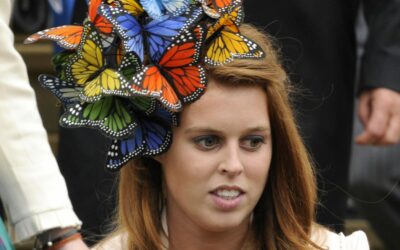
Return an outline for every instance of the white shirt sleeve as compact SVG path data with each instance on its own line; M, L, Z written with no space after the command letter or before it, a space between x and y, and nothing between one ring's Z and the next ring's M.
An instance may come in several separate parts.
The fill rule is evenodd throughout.
M74 213L69 199L65 182L60 172L47 140L47 135L38 112L35 96L32 88L30 87L25 64L13 45L14 38L12 32L8 26L11 12L11 0L0 0L0 7L0 195L10 219L15 229L15 236L17 241L23 240L50 228L73 226L79 226L81 223Z

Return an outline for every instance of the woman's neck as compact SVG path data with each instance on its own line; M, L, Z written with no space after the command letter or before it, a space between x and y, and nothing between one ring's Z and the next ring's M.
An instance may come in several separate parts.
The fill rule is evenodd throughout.
M192 223L188 223L183 220L167 220L168 240L168 250L218 250L222 249L231 250L239 250L248 249L248 245L251 237L249 222L246 221L237 227L223 232L212 232L195 227Z

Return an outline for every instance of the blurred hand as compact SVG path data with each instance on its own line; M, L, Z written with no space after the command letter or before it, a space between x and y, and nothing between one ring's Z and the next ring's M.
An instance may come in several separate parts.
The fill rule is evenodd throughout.
M89 250L89 249L86 245L82 240L83 239L78 239L71 241L67 243L67 244L60 248L58 249L61 250Z
M44 232L43 232L37 236L38 240L41 244L42 245L50 239L55 239L63 235L64 235L72 229L75 230L75 228L73 227L67 227L65 228L56 228L48 230ZM51 248L55 248L58 250L89 250L89 249L81 238L77 238L70 241L66 242L66 244L59 248L55 242L55 245Z
M400 140L400 95L398 92L385 88L375 88L377 89L368 90L363 92L360 97L358 110L358 114L364 128L363 132L356 137L356 143L364 145L372 144L375 145L392 145L398 143Z

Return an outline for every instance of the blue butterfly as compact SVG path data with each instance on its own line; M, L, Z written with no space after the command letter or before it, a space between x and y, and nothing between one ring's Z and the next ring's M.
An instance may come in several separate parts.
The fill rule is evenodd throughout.
M78 87L74 82L68 82L56 77L43 74L38 77L38 79L41 85L45 88L49 90L65 105L71 105L80 103L80 99L79 96L81 93L83 88L82 87Z
M161 18L164 14L170 14L174 16L178 16L184 13L187 9L191 1L187 0L140 0L140 2L143 7L143 8L152 19L157 19Z
M112 23L119 36L122 37L124 49L128 52L133 52L138 55L142 62L144 62L145 46L148 48L150 56L153 61L157 61L172 42L174 38L180 34L184 30L189 28L201 18L202 12L201 8L194 9L190 14L191 17L183 16L162 16L159 20L154 20L142 26L135 17L123 9L102 4L99 9L99 12L108 20ZM144 40L146 40L146 45L145 45Z
M172 127L177 125L177 120L176 115L162 108L160 104L157 104L153 112L147 115L137 117L137 121L138 125L135 130L133 136L129 138L120 140L114 140L109 149L106 163L106 167L114 172L119 169L130 160L138 156L152 156L157 155L165 151L170 145L172 141Z

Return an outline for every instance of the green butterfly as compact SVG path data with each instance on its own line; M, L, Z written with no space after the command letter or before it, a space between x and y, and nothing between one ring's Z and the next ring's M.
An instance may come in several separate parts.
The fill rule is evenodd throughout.
M60 119L60 125L64 127L81 127L83 126L93 128L97 128L107 136L117 139L125 138L132 134L137 125L135 117L135 112L142 112L147 114L153 112L156 100L146 97L141 97L125 98L114 96L107 96L93 103L76 104L66 108L65 112Z

